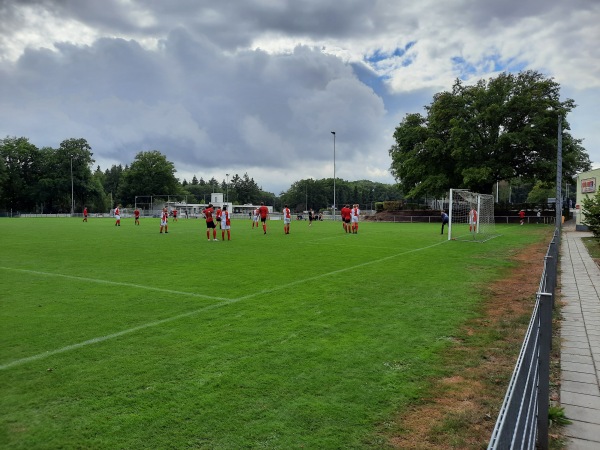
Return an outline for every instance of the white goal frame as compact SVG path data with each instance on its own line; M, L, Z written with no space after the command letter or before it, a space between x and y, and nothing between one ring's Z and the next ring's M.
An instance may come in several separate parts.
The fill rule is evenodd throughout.
M449 206L448 240L458 240L474 242L484 242L498 236L495 229L494 206L494 199L493 195L476 193L463 189L450 189ZM473 208L476 212L477 216L475 223L471 225L470 216L470 212Z

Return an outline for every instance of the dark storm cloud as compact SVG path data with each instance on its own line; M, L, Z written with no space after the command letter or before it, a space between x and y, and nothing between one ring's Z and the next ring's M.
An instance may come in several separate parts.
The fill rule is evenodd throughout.
M600 76L597 23L600 2L547 0L488 2L473 0L440 1L354 0L317 0L287 1L257 0L101 0L0 0L0 134L29 137L37 146L56 145L70 137L86 137L100 163L130 163L138 151L155 149L164 152L180 172L201 174L249 172L265 185L278 178L276 191L298 178L331 176L331 131L336 130L339 158L337 175L350 179L368 178L390 182L388 151L394 128L407 112L422 112L435 93L448 88L457 77L471 81L496 75L501 70L535 69L555 78L580 106L573 116L590 151L600 152L600 139L589 119L594 114Z
M336 128L352 145L347 146L346 157L351 158L374 137L374 122L384 115L382 100L356 78L350 67L336 58L307 47L298 47L290 54L273 56L259 50L241 52L228 57L207 41L196 39L182 29L171 32L162 43L159 52L145 50L133 41L103 38L84 48L62 43L56 46L57 51L27 50L11 73L2 72L0 82L4 86L21 85L21 96L13 105L28 111L26 125L18 126L10 114L0 113L5 131L18 129L27 137L27 128L34 126L40 131L47 124L46 136L53 136L54 144L69 137L86 137L96 151L110 157L131 161L138 151L153 149L162 150L178 166L200 167L205 170L221 166L278 168L312 161L317 165L330 160L330 154L323 152L323 144L329 149L330 130ZM10 100L12 93L0 87L2 97Z

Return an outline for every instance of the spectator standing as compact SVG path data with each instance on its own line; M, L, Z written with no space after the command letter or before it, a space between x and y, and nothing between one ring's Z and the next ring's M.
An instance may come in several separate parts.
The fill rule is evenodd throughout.
M519 213L520 221L520 225L524 225L525 212L524 210L520 210Z

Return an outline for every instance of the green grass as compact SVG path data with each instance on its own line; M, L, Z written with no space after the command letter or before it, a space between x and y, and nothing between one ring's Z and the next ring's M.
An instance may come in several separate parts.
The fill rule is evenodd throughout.
M291 235L284 235L282 222L271 221L266 237L247 220L232 220L232 242L207 242L203 220L171 221L168 235L159 235L159 219L144 219L138 228L127 218L119 228L109 219L92 219L87 224L78 219L5 219L1 220L0 304L0 446L19 449L44 448L201 448L212 449L265 448L357 449L386 448L377 427L427 393L429 379L445 374L441 356L462 323L478 314L485 284L500 277L513 265L507 259L528 243L545 238L546 226L504 226L501 236L484 244L448 242L439 233L439 224L361 223L358 236L344 234L340 223L292 222Z

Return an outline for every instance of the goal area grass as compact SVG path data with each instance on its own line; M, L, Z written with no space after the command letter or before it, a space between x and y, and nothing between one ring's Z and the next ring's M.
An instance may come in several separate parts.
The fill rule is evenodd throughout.
M486 285L503 277L515 263L509 258L529 243L548 239L549 225L496 225L502 236L477 246L449 240L440 234L440 224L360 223L358 234L345 234L340 222L292 221L290 235L284 235L282 221L269 221L266 235L249 220L231 220L231 241L207 242L205 221L196 219L169 220L169 234L159 234L160 219L143 218L139 227L128 217L116 228L113 219L90 218L87 224L76 218L1 219L0 306L0 441L5 448L23 449L40 448L195 448L218 449L257 448L380 449L387 445L381 431L389 419L427 394L432 378L445 376L442 354L465 321L480 314Z

